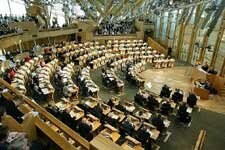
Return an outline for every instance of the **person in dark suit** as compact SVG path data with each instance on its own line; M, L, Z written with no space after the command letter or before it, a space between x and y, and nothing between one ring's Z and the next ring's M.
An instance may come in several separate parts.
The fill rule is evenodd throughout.
M91 141L93 138L93 134L91 133L92 129L92 126L90 125L86 122L86 118L83 118L81 122L79 123L78 127L78 131L82 137L83 137L89 141Z
M154 111L155 109L159 107L159 103L155 98L155 97L151 95L148 97L148 101L147 104L149 108L150 109Z
M189 113L187 112L182 113L179 117L179 120L184 123L187 124L191 122L191 117Z
M51 114L57 118L59 119L60 115L59 109L58 111L57 108L52 106L48 105L45 109Z
M142 106L146 105L147 100L148 102L148 97L146 97L143 95L147 93L141 90L139 90L137 94L136 92L136 95L134 97L135 102Z
M179 108L177 115L178 115L178 119L182 122L185 123L189 123L191 121L191 117L189 113L187 111L187 104L185 103L183 103Z
M207 72L209 68L208 62L205 62L205 63L202 67L203 70Z
M112 108L114 105L113 101L111 100L113 99L109 99L108 103L106 104L108 105Z
M163 102L161 106L161 110L162 114L167 115L172 111L172 109L171 105L168 101L164 101L166 102Z
M152 123L155 127L156 125L157 131L158 129L161 133L162 132L165 126L163 122L163 118L162 120L161 115L159 115L157 116L152 118Z
M169 89L171 88L166 85L164 85L161 90L160 95L160 97L164 97L169 98L172 91L172 90Z
M152 141L150 136L151 136L147 130L145 126L143 126L142 129L141 128L137 135L138 142L139 140L141 142L144 149L147 150L152 150Z
M145 126L143 126L139 131L137 135L138 142L139 141L143 144L141 145L146 145L146 142L147 144L149 137L150 139L150 135L148 131L147 133L147 130Z
M213 74L217 75L215 74L217 74L217 70L216 72L213 67L211 67L208 69L208 73Z
M195 94L193 93L189 93L189 96L187 98L187 103L192 109L197 103L197 98Z
M183 100L183 91L179 89L175 89L175 91L172 96L172 100L176 103L182 102Z
M103 111L101 107L100 108L100 104L99 104L91 110L93 115L100 119L102 122L102 115Z
M134 126L128 118L127 120L126 120L123 122L121 127L123 127L121 129L122 133L121 131L122 135L127 135L125 134L131 135L132 135L132 134L134 130Z
M73 117L72 119L69 113L68 112L70 111L63 110L61 113L60 117L61 121L70 127L71 127L72 124L71 124L73 120Z
M11 116L17 121L20 123L22 123L23 119L21 118L23 115L23 113L19 111L17 107L13 101L12 100L8 100L3 97L1 93L0 98L0 106L5 107L6 113L7 114Z
M117 119L112 118L110 117L106 117L106 121L111 125L116 128L120 127L119 126ZM118 119L119 121L120 116Z
M123 112L126 112L126 109L120 104L116 106L115 107L115 108Z
M181 116L183 113L187 112L187 107L186 103L184 103L180 105L179 109L177 114L179 115L177 116Z

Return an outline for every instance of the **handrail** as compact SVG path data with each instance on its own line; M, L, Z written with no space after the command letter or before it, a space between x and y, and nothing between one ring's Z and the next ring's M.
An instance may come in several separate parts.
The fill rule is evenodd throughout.
M52 139L57 145L64 150L78 150L64 138L56 132L53 130L38 117L36 117L35 120L35 125L43 132L49 137L52 138Z
M77 142L86 149L90 149L90 143L79 135L79 134L74 131L66 125L57 119L52 115L46 111L46 110L36 103L34 102L24 95L23 95L20 93L14 88L1 78L0 79L0 84L4 86L10 90L14 93L19 96L22 96L25 103L29 105L30 107L35 109L35 111L36 111L47 119L51 122L61 130L71 137L71 139L72 139Z
M117 37L120 36L136 36L136 32L133 33L123 34L114 35L106 34L107 35L101 34L96 35L98 34L94 34L95 37L99 37L104 36L102 37L111 36Z
M62 30L69 29L75 29L73 28L77 29L79 27L62 27L58 28L54 28L44 29L40 29L39 32L54 31ZM23 32L18 32L6 34L0 36L0 40L4 38L8 38L13 36L22 35L27 32L25 31L21 31Z
M39 32L53 31L63 30L68 29L76 29L79 27L73 26L74 27L71 26L69 27L60 27L52 28L44 29L40 29Z
M23 32L18 32L16 33L11 33L3 35L0 36L0 40L4 38L8 38L14 36L21 35L25 33Z
M195 146L193 150L202 150L203 149L203 145L205 141L206 135L206 130L203 130L203 128L200 132L197 140Z

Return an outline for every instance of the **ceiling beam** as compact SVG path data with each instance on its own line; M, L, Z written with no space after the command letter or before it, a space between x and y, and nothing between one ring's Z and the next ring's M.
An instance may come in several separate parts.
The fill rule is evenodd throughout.
M80 6L84 7L86 9L85 12L89 18L90 19L95 22L96 20L96 19L92 12L90 12L89 8L85 7L88 5L83 4L83 1L81 0L76 0Z
M96 0L88 0L91 4L96 6L97 11L100 13L100 16L104 16L104 12L99 4Z
M115 5L113 5L113 0L110 0L108 7L106 7L106 11L105 16L110 15Z
M145 2L145 0L137 0L135 4L134 4L132 9L132 13L134 13L135 10Z
M123 4L121 9L118 9L118 10L115 15L116 16L120 16L124 11L130 7L130 2L129 4L128 0L125 0Z

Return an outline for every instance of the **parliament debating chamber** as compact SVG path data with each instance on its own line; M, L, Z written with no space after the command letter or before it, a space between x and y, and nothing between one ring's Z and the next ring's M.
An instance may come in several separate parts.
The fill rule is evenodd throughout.
M225 0L87 0L1 0L0 19L0 150L156 150L224 150L225 144L225 11Z

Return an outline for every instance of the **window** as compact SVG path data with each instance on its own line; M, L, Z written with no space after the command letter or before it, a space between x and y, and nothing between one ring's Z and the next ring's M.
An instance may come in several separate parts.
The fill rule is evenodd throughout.
M1 5L0 14L6 15L4 14L10 14L10 12L7 0L1 0Z
M0 14L6 15L10 15L10 7L11 9L11 13L14 17L14 15L19 16L25 15L26 13L26 11L24 3L22 0L1 0L1 5Z
M162 36L162 41L164 42L166 39L167 26L168 22L168 12L165 12L164 15L163 19L163 23Z
M11 10L13 15L21 16L26 14L25 4L24 4L23 0L9 0L10 2Z
M64 5L59 3L57 4L53 4L53 5L52 9L49 5L50 14L51 12L51 17L50 24L52 25L53 18L57 18L57 19L59 26L62 26L65 22L64 14L62 10L63 6Z

